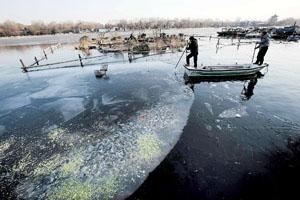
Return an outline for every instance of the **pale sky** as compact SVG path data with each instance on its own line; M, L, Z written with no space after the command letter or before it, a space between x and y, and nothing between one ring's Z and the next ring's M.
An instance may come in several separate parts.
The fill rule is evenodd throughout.
M168 19L179 18L202 19L207 18L225 20L234 20L238 18L242 19L261 20L265 20L275 13L282 19L289 17L300 18L300 0L0 0L0 22L8 20L13 20L22 23L28 24L33 21L41 20L46 22L57 21L55 22L68 21L88 21L105 23L122 19L132 20L150 18L164 18Z

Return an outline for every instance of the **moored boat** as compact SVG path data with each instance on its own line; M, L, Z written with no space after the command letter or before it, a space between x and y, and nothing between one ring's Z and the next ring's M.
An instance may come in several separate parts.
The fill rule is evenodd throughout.
M106 74L106 73L108 69L108 65L106 64L107 65L102 65L99 70L94 70L94 73L97 78L101 78L107 75Z
M237 37L241 38L245 37L248 31L248 30L240 28L223 28L222 31L218 32L217 31L218 36L223 37Z
M185 66L186 71L186 75L190 77L207 78L214 78L233 77L237 77L248 76L253 75L258 73L263 69L269 66L266 62L265 64L261 65L247 64L224 65L203 66L199 68L189 67L191 66Z

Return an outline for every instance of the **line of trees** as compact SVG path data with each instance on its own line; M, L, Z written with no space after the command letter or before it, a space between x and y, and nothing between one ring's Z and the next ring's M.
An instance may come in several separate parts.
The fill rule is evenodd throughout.
M100 23L84 22L79 22L75 23L71 22L67 22L59 23L53 22L46 24L45 23L40 21L34 22L29 25L25 25L11 21L7 21L3 23L0 23L0 37L15 36L37 35L55 34L60 33L78 33L84 30L84 31L88 31L93 32L98 30L105 27L101 24Z
M292 25L296 22L300 25L300 19L289 18L278 21L278 15L274 15L266 21L243 21L239 20L231 21L226 21L206 19L148 19L136 21L131 21L121 20L115 23L109 23L105 24L88 22L76 22L78 23L68 22L58 23L54 22L46 24L40 21L34 22L29 25L25 25L11 21L7 21L3 23L0 23L0 37L14 36L33 35L58 34L56 33L70 33L91 32L96 32L103 28L108 29L112 29L112 28L124 30L143 29L156 29L179 28L193 28L210 27L239 26L243 27L256 26L277 26Z

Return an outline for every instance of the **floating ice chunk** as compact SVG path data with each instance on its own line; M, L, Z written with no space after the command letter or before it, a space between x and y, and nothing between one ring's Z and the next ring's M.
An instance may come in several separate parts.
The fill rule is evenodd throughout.
M192 104L193 98L188 98L190 101L184 101L187 95L180 90L181 94L176 96L177 101L172 104L162 102L148 110L142 110L138 112L136 117L128 122L115 127L111 126L104 128L111 133L101 137L92 144L88 143L88 138L80 138L86 142L81 142L80 152L75 148L63 157L59 157L55 156L51 159L38 165L34 172L35 178L28 179L37 189L31 192L27 181L23 182L18 188L18 193L20 198L29 199L33 197L41 198L46 193L49 197L59 199L68 199L73 198L75 194L82 199L123 199L135 190L145 179L148 173L154 169L164 158L175 145L186 122L188 117L188 112L182 112L182 110L188 110ZM51 138L56 138L61 136L62 129L58 132L52 131ZM55 182L44 182L44 180L52 180Z
M138 188L147 177L150 172L157 167L177 142L188 119L189 113L194 97L192 91L172 78L168 77L169 71L165 73L158 72L150 80L164 87L153 87L151 93L159 95L152 98L148 90L152 86L140 84L138 88L126 87L122 88L122 92L112 93L110 88L103 88L104 95L99 99L99 104L110 105L114 108L119 106L120 112L127 110L126 105L136 107L135 103L143 103L142 109L134 110L134 114L128 113L128 119L112 123L112 119L117 119L119 112L109 113L88 123L91 128L87 127L75 129L70 128L68 132L63 131L64 126L53 130L44 141L46 145L56 143L71 135L77 138L74 145L62 149L58 148L47 159L38 160L33 167L33 175L21 180L15 191L19 199L124 199ZM74 116L74 107L83 107L83 99L71 97L58 100L47 105L47 109L57 109L68 115ZM119 67L113 67L111 73L115 76L118 83L123 84L122 80L123 74L118 74L123 65ZM137 68L129 67L124 69L122 73L147 67L138 63ZM131 94L136 91L136 95L132 95L133 99L128 100L123 94ZM150 69L162 70L161 63L155 67ZM137 81L131 79L131 84L138 85ZM143 97L147 97L147 101L143 101ZM147 74L142 78L148 78ZM113 105L124 102L124 104ZM31 148L36 148L36 144Z
M206 124L205 126L208 131L212 131L212 126Z
M21 94L8 98L5 99L0 101L0 106L1 104L0 111L8 110L11 110L23 107L24 106L29 105L31 102L30 98L28 97L28 93L21 93Z
M114 97L107 95L109 94L106 94L102 95L102 104L105 105L111 105L120 103L127 102L124 100L114 100Z
M204 103L206 107L211 114L212 116L213 114L213 112L211 104L210 104L206 102Z
M63 116L65 121L68 121L84 111L85 110L83 102L83 98L64 98L54 102L46 104L45 107L47 109L57 109L61 112Z
M92 110L97 110L98 106L98 99L93 99L93 106Z
M47 80L48 87L38 92L36 92L30 95L30 97L35 98L51 98L64 97L85 96L87 95L88 87L87 89L86 83L79 79L79 77L76 77L76 73L71 75L68 73L66 74L61 74L57 76L51 78Z
M219 118L240 118L244 116L248 116L248 114L246 110L246 107L244 106L240 106L238 107L233 108L223 111L220 115L219 113Z

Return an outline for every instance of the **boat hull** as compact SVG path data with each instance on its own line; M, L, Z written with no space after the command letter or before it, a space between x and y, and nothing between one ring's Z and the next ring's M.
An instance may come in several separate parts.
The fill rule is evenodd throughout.
M206 66L199 68L185 67L186 71L186 74L190 77L214 78L235 77L250 76L258 73L259 71L268 66L268 64L264 64L260 66L258 65L248 64L244 64L246 65L229 65L225 66L225 65L210 66Z

